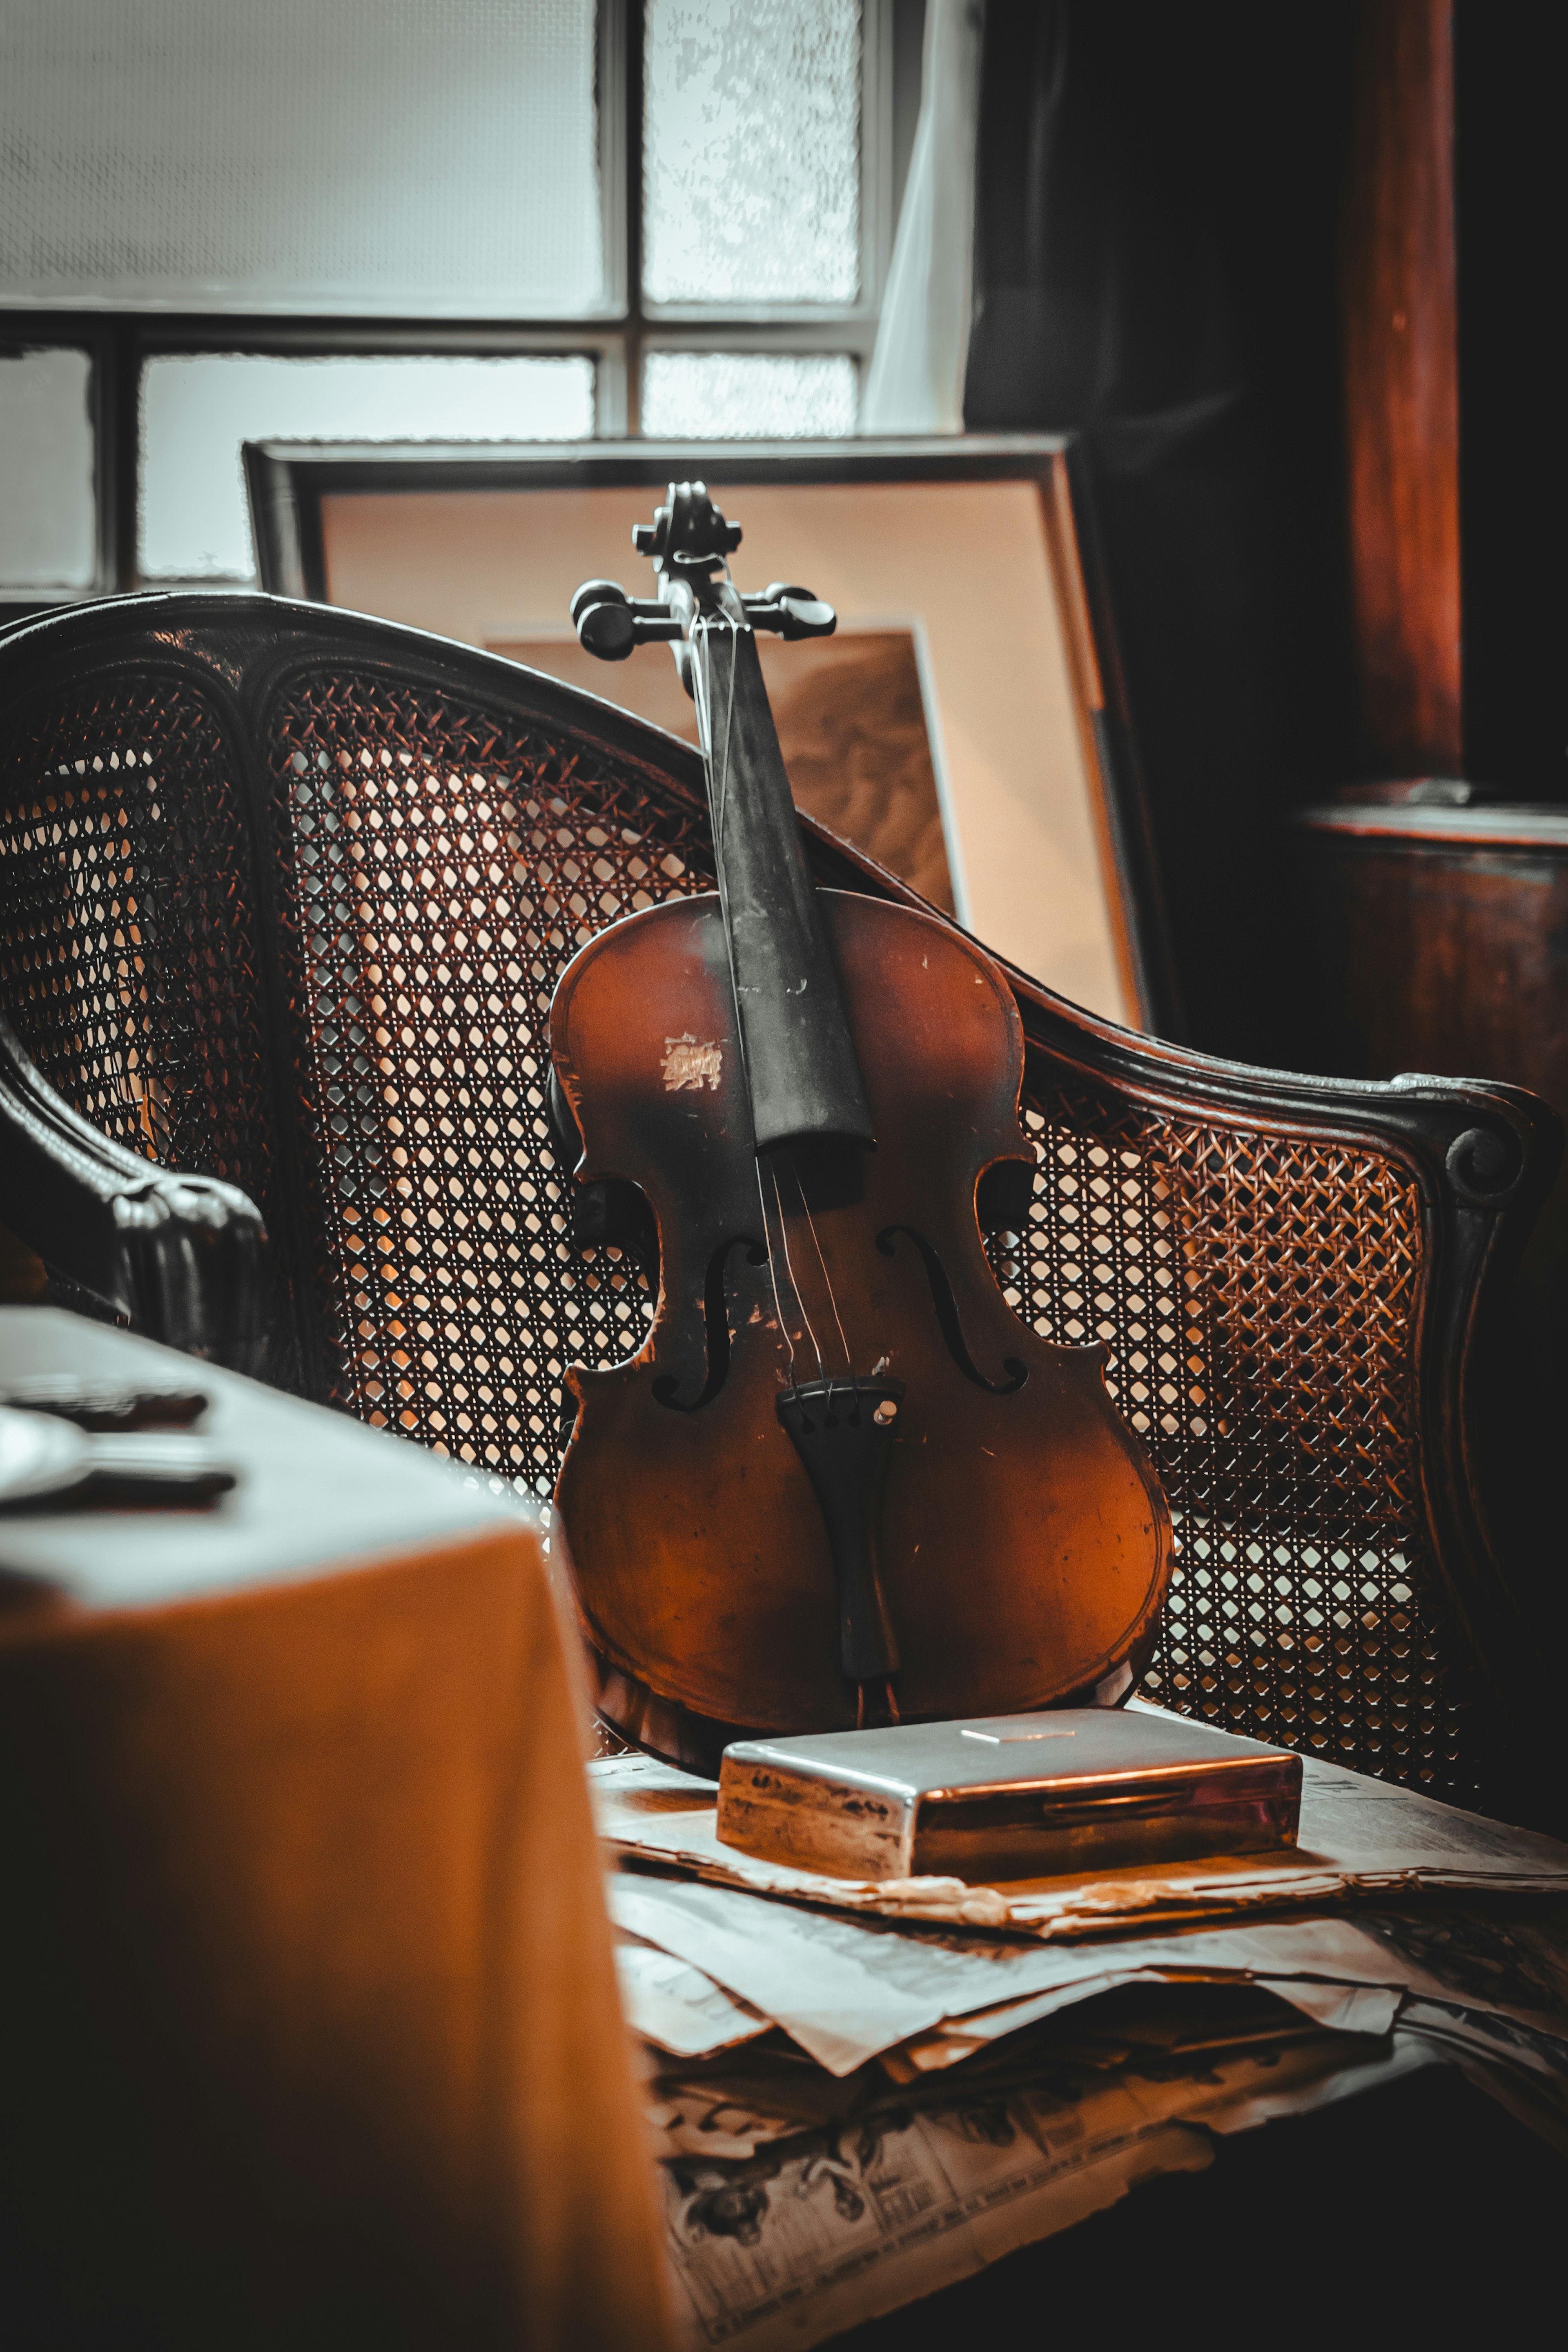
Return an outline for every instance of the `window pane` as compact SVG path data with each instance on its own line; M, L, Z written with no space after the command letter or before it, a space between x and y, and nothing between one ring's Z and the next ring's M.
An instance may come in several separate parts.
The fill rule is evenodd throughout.
M14 303L432 316L578 313L603 299L594 93L593 0L10 0L0 11L0 299Z
M643 378L642 429L646 436L673 438L732 437L798 438L846 436L855 432L858 374L853 360L844 355L779 357L748 353L653 352L646 358Z
M8 588L85 589L92 586L96 571L93 432L89 408L90 362L80 351L49 349L0 353L0 583Z
M857 0L647 0L643 289L653 302L847 302L859 291L860 7Z
M141 569L144 578L252 579L256 568L239 450L245 440L494 441L586 437L593 428L593 365L588 358L371 358L287 359L204 354L149 360L142 377Z

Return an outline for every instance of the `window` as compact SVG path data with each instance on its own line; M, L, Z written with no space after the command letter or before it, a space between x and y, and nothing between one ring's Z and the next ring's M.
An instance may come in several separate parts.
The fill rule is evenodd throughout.
M255 578L238 451L245 438L499 442L642 433L659 437L833 435L853 431L860 369L869 355L917 94L923 0L276 0L246 11L197 0L23 0L0 20L0 596L12 609L141 584Z

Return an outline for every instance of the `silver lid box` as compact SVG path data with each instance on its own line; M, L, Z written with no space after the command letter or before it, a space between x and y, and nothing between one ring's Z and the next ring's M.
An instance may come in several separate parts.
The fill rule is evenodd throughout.
M1301 1760L1294 1754L1158 1712L1083 1708L735 1742L723 1753L716 1825L719 1840L754 1856L836 1876L880 1881L936 1874L975 1883L1033 1878L1293 1845L1301 1810Z

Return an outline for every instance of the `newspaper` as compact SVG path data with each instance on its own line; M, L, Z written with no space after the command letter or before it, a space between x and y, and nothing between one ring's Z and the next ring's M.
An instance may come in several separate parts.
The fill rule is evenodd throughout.
M945 2081L936 2100L883 2099L839 2122L766 2147L743 2164L684 2151L664 2164L668 2239L682 2340L691 2348L742 2341L749 2352L809 2347L957 2280L1027 2243L1071 2226L1160 2173L1204 2168L1212 2159L1211 2133L1240 2129L1390 2082L1435 2058L1429 2046L1296 2028L1282 2036L1244 2019L1232 2035L1174 2052L1157 2032L1139 2053L1066 2053L1026 2080Z
M1060 1941L1124 1930L1142 1923L1205 1919L1418 1889L1535 1895L1568 1893L1568 1846L1532 1832L1513 1829L1310 1757L1306 1757L1299 1843L1281 1852L980 1888L936 1877L883 1882L848 1881L756 1860L719 1843L716 1830L716 1785L642 1757L625 1757L589 1766L601 1833L612 1851L632 1864L669 1867L716 1885L896 1919L927 1919Z
M670 2252L685 2344L804 2347L954 2282L1021 2245L1069 2227L1155 2174L1206 2166L1215 2133L1231 2133L1388 2084L1425 2064L1453 2064L1555 2145L1568 2150L1568 2010L1558 2002L1568 1910L1553 1917L1477 1916L1456 1907L1379 1916L1357 1927L1335 1921L1270 1922L1230 1938L1200 1932L1176 1937L1182 1973L1073 1978L1050 2023L1015 2029L946 2072L899 2074L900 2052L838 2079L780 2041L666 2070L650 2084L649 2113L662 2148ZM1393 1981L1351 1985L1308 1974L1200 1981L1200 1966L1239 1957L1239 1945L1268 1967L1380 1969ZM1313 2000L1339 1992L1360 2005L1360 2021L1326 2028L1310 2018ZM1150 1958L1152 1939L1115 1948L1126 1961ZM1086 1956L1055 1948L1060 1965Z
M685 2060L650 2051L644 2105L660 2158L680 2156L749 2158L764 2147L830 2126L841 2126L850 2116L889 2092L888 2074L875 2065L847 2080L832 2076L777 2038L762 2048L750 2047L713 2059Z
M829 2076L780 2038L740 2052L689 2061L651 2053L645 2107L660 2155L748 2157L767 2146L831 2124L844 2127L866 2109L894 2098L922 2106L995 2095L997 2085L1034 2088L1063 2065L1100 2073L1155 2053L1159 2072L1181 2075L1207 2064L1214 2051L1242 2043L1253 2050L1291 2047L1322 2036L1322 2023L1271 1998L1271 1990L1238 1979L1190 1987L1174 2000L1155 1979L1126 1980L1120 2002L1094 2000L1107 1987L1089 1987L1085 2004L1042 2032L1021 2032L992 2046L957 2079L907 2065L905 2052L894 2053L842 2079ZM1400 1996L1378 1989L1380 2010L1361 2038L1384 2039Z
M980 1888L950 1879L853 1883L754 1861L716 1841L715 1784L636 1757L591 1767L602 1833L621 1865L609 1899L639 1990L628 2008L659 2047L646 2096L666 2188L670 2247L685 2343L807 2347L950 2283L1117 2200L1145 2178L1209 2162L1212 2137L1354 2094L1434 2063L1454 2067L1568 2153L1568 1848L1306 1757L1299 1845L1275 1853Z
M666 1849L612 1882L611 1905L625 1945L669 1959L703 2050L656 2057L646 2103L663 2160L671 2256L685 2343L806 2347L947 2284L1116 2200L1144 2179L1210 2161L1211 2137L1358 2093L1433 2063L1455 2066L1533 2129L1568 2152L1568 1906L1552 1868L1520 1869L1542 1843L1440 1809L1440 1833L1416 1801L1333 1773L1324 1807L1339 1807L1333 1892L1343 1901L1346 1856L1360 1858L1354 1916L1299 1910L1287 1918L1245 1897L1202 1925L1158 1905L1117 1903L1118 1881L1098 1881L1093 1925L1044 1933L1025 1905L1047 1890L995 1890L1005 1915L886 1914L827 1893L729 1884ZM686 1775L653 1782L669 1820L694 1811ZM1489 1899L1454 1889L1455 1857Z

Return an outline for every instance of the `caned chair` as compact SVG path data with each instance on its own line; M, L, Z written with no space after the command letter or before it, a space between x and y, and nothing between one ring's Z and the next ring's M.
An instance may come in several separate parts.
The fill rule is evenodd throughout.
M268 597L182 594L115 600L20 627L0 643L0 1003L10 1026L0 1072L0 1221L47 1262L57 1291L546 1494L557 1474L564 1368L623 1359L647 1328L657 1280L644 1243L574 1192L550 1133L545 1021L558 973L595 929L651 901L713 887L701 762L691 748L597 699L511 664L400 627ZM1517 1805L1532 1767L1506 1694L1530 1639L1531 1593L1496 1556L1475 1464L1490 1318L1552 1174L1556 1122L1521 1092L1422 1077L1355 1084L1238 1066L1118 1029L1011 973L1029 1040L1024 1115L1040 1156L1028 1212L988 1242L1009 1300L1048 1338L1108 1343L1111 1388L1152 1451L1174 1510L1179 1564L1145 1691L1174 1708L1469 1803ZM910 894L831 835L805 825L821 881L897 898Z

